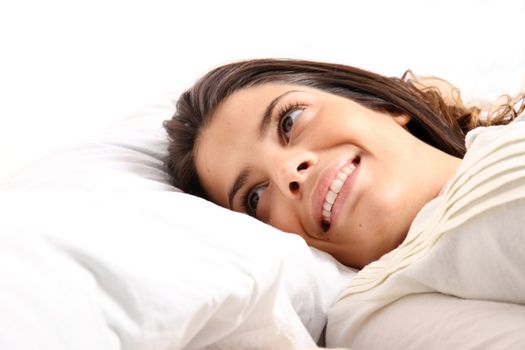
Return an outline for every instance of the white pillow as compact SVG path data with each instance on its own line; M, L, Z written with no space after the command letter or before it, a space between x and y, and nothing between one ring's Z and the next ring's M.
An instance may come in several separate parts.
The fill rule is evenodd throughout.
M33 189L80 189L93 191L108 190L116 192L123 191L149 191L153 190L172 191L176 189L171 186L164 171L162 161L166 151L167 138L162 126L163 120L168 119L172 116L175 110L175 103L171 96L164 96L155 103L142 109L117 123L89 141L57 151L25 168L9 178L2 184L0 188Z
M0 334L0 348L107 349L193 349L209 347L216 349L255 348L283 348L294 346L311 346L319 339L326 320L326 313L355 272L336 262L331 256L308 247L300 236L283 233L251 218L219 207L209 202L179 192L169 184L162 165L166 144L162 121L171 117L174 111L173 98L168 98L124 120L91 142L59 152L25 169L0 187L0 208L3 218L0 222L0 288L5 297L0 299L0 329L11 330Z

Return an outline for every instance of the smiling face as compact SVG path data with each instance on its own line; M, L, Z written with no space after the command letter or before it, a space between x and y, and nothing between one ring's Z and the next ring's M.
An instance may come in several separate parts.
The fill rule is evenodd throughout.
M423 205L437 195L445 183L455 172L460 160L427 145L411 135L403 126L410 120L407 116L394 116L370 110L348 99L309 87L283 84L264 84L237 91L220 104L212 116L210 122L200 133L196 143L195 162L199 178L210 199L223 206L237 211L246 212L284 231L301 235L308 244L331 254L344 264L361 268L396 247L405 237L412 220Z

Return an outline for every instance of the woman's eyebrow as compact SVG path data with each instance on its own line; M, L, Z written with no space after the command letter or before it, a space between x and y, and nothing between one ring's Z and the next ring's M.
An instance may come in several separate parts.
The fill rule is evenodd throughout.
M236 194L244 185L245 184L247 179L250 174L250 172L249 168L244 168L236 178L228 194L228 205L230 210L233 210L233 201Z
M267 131L271 122L271 118L275 107L282 98L291 93L295 92L299 92L299 90L290 90L278 96L271 101L266 108L261 119L258 136L259 139L263 138Z

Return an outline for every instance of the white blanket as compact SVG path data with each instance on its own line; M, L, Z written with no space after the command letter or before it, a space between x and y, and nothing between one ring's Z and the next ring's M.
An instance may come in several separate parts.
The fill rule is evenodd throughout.
M327 336L329 345L368 349L525 348L525 121L524 116L509 125L476 129L467 136L468 151L456 175L438 197L425 206L418 215L402 245L379 260L364 268L354 279L330 312Z

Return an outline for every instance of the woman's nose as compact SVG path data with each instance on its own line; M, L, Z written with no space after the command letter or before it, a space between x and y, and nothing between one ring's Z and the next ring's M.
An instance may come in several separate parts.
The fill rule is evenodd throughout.
M291 156L285 157L279 161L276 168L275 181L280 191L286 196L290 198L301 198L305 183L310 173L311 168L316 164L317 160L314 154L304 152L306 153L296 154Z

